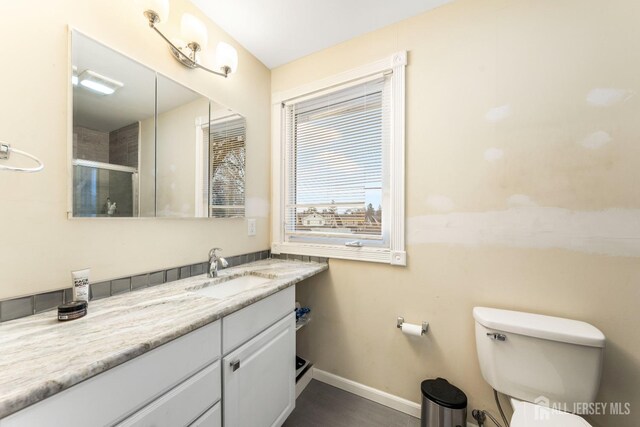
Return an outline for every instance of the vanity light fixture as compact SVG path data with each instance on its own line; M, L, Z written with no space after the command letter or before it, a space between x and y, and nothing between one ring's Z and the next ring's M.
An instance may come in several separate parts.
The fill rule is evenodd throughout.
M206 26L193 15L185 13L181 20L181 33L186 42L177 39L173 42L158 29L156 25L167 19L169 11L169 0L142 0L143 15L148 19L149 26L167 43L173 56L183 65L192 69L199 68L206 71L226 78L230 74L236 71L238 63L237 51L227 43L221 42L217 45L216 56L216 66L220 71L212 70L200 64L200 52L206 48L208 37Z
M78 76L79 84L84 87L97 93L103 95L110 95L125 85L125 84L101 75L90 70L85 70Z

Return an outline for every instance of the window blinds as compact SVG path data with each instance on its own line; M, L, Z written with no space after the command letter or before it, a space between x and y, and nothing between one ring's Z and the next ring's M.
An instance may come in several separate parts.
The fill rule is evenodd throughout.
M237 116L217 121L211 122L209 137L209 217L243 217L245 213L245 156L246 150L245 146L246 132L245 119Z
M379 77L371 81L285 106L285 128L287 145L286 162L287 167L285 233L290 240L315 237L357 240L381 240L383 236L383 227L385 200L385 190L388 186L388 179L385 175L389 136L390 83L388 77Z

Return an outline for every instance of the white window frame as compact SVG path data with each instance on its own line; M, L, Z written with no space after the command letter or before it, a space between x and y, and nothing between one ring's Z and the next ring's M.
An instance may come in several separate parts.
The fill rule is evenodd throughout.
M209 149L205 146L203 133L205 128L209 129L210 123L210 119L206 116L196 117L195 124L195 133L196 137L195 150L195 192L195 200L194 204L195 208L195 216L199 218L204 217L208 217L208 200L207 189L204 184L205 169L207 168L208 157L204 152Z
M407 63L407 51L401 51L378 61L293 89L272 94L272 204L273 208L272 223L272 238L271 251L275 254L292 254L384 263L406 266L405 233L405 216L404 211L405 193L405 70ZM391 95L389 172L390 200L389 213L385 218L389 226L389 246L384 248L364 246L356 247L341 245L304 242L287 242L285 236L285 184L287 175L285 157L286 145L284 128L285 116L283 104L312 95L316 96L324 92L335 90L377 74L391 71Z

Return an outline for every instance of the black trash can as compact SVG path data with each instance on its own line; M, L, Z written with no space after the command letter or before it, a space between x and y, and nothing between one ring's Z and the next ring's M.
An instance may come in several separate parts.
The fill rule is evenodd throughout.
M446 379L440 378L422 381L421 386L422 395L421 418L421 427L465 427L467 415L467 398L464 392L450 383Z

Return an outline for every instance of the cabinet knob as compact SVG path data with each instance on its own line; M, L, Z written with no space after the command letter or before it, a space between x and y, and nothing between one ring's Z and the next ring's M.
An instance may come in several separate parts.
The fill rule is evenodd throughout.
M240 360L233 360L235 361L231 361L230 364L231 367L233 372L234 372L240 368Z

